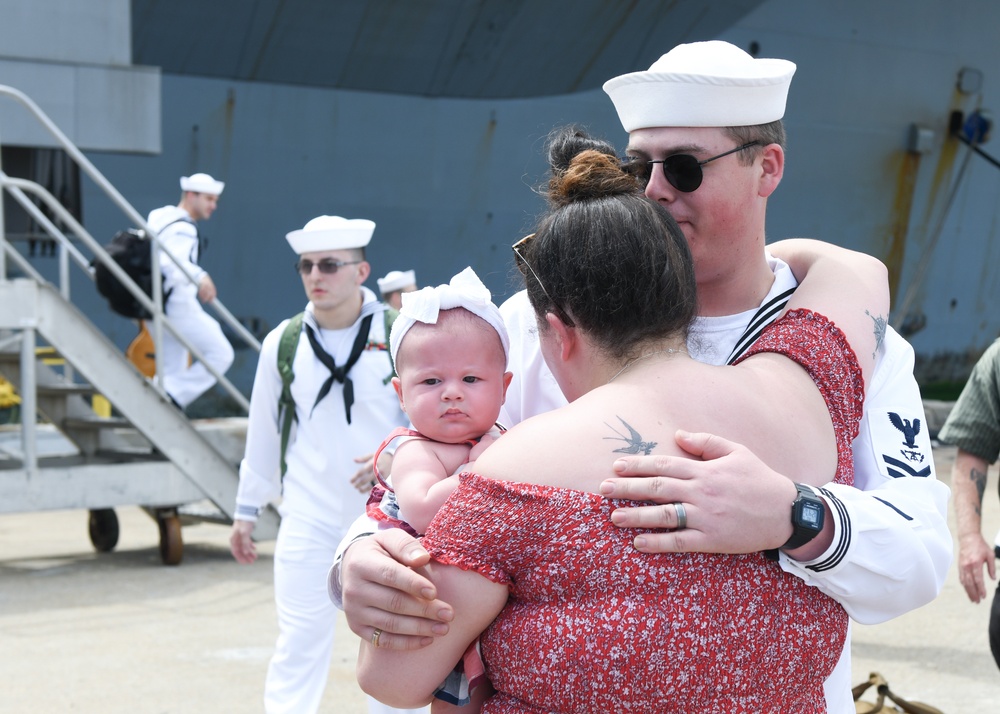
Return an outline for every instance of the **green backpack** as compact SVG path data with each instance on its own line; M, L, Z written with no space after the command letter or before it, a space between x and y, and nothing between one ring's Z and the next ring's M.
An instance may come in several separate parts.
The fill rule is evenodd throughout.
M282 391L278 401L278 419L281 425L280 460L280 472L283 479L287 468L285 459L292 423L297 420L294 400L291 393L291 385L294 379L293 361L301 334L304 313L299 313L288 321L280 339L277 358L277 368L282 380ZM400 313L395 309L387 305L383 314L386 346L388 343L392 325ZM392 372L383 380L386 385L396 373L392 365Z

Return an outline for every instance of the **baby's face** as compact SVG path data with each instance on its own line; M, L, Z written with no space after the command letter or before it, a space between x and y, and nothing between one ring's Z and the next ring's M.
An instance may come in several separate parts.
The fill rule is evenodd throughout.
M492 328L485 329L416 324L405 335L398 353L398 378L393 380L401 404L416 429L429 439L449 443L458 443L481 436L492 428L499 414L510 379L509 373L505 373L505 356L498 336Z

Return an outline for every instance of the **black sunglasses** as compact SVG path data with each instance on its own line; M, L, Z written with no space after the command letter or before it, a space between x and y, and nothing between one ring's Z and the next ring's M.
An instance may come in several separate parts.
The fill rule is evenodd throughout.
M335 274L342 266L357 264L363 261L341 261L329 258L324 258L317 262L307 259L301 259L295 263L295 267L296 271L303 275L309 275L315 265L322 274Z
M628 158L623 165L623 169L634 175L644 183L648 183L651 177L653 164L661 164L665 176L670 185L681 192L688 193L693 192L699 188L702 183L703 177L702 166L715 160L757 145L762 145L758 139L744 144L728 151L701 161L689 154L676 154L661 160L644 161L633 157Z

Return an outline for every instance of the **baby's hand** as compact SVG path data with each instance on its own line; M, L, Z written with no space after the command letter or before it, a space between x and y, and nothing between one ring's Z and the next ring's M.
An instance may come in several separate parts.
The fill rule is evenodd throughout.
M495 435L487 434L481 438L479 442L470 449L468 460L470 467L475 464L475 460L479 458L488 446L492 444L497 438Z

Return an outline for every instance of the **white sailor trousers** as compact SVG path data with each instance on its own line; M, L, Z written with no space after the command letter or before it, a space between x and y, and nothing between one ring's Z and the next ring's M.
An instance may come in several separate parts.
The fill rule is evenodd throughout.
M180 297L173 296L168 300L167 317L177 329L204 357L206 362L223 374L230 368L234 358L234 352L219 323L206 313L196 297L184 295ZM189 365L189 352L168 330L164 329L159 357L165 391L184 408L218 381L200 360Z
M282 519L275 548L274 563L274 590L278 616L279 634L275 651L268 668L265 689L265 709L268 714L300 713L307 714L317 711L327 681L333 646L337 611L327 595L326 574L333 560L336 534L293 513L285 513Z
M279 634L274 654L269 664L265 687L265 711L269 714L310 714L318 710L327 682L334 643L334 634L338 611L330 600L327 590L327 575L342 534L335 529L315 523L291 513L285 513L282 518L274 553L274 590L278 616ZM386 706L368 697L370 714L388 714L425 713L429 709L401 710Z

